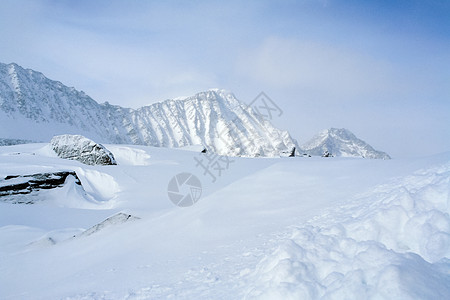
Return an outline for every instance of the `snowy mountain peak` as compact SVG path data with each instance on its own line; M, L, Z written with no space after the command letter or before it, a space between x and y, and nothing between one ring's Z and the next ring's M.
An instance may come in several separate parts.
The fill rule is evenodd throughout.
M196 100L203 101L220 102L224 104L230 106L228 107L240 106L241 104L234 95L234 94L226 90L220 89L210 89L206 91L199 92L192 96L182 98L182 99L178 98L177 101L194 101Z
M320 156L327 152L333 156L354 157L360 157L378 159L390 159L390 156L384 152L378 151L362 140L358 138L350 131L344 128L341 129L333 128L322 131L309 141L302 146L303 151L311 155L315 155Z
M228 91L223 89L215 88L211 88L213 89L208 89L208 90L196 93L194 96L182 96L176 97L172 99L167 99L169 100L173 100L182 101L186 100L190 98L197 98L202 96L200 95L209 95L210 99L212 96L214 99L214 95L219 95L223 96L224 95L230 94L232 93Z
M42 73L24 69L14 64L0 64L0 138L34 140L44 141L49 140L55 135L68 134L78 134L101 143L134 144L164 147L181 147L191 145L202 145L211 151L222 155L241 156L277 156L284 152L289 151L295 146L295 142L287 132L277 129L236 98L231 92L219 89L211 89L182 99L168 100L136 109L125 108L107 103L99 104L84 93L47 78Z
M6 66L10 75L18 74L17 73L17 69L21 70L25 70L24 69L20 67L20 66L15 63L11 63L7 65L0 63L2 65Z
M229 91L217 89L213 89L198 93L182 100L169 100L144 107L132 112L133 119L147 123L151 122L157 136L162 136L158 141L151 136L141 136L145 144L169 147L180 147L190 145L204 145L208 150L222 155L239 156L277 156L295 147L296 143L286 131L281 131L275 128L246 105L241 102ZM166 128L170 128L170 136L160 129L161 124Z

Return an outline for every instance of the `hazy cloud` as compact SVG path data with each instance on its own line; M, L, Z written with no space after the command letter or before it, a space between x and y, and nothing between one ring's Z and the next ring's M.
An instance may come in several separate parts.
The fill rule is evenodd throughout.
M345 97L361 96L369 93L373 93L391 86L393 76L390 65L382 61L378 61L372 57L366 57L350 50L343 49L322 43L272 37L265 40L261 46L241 56L237 67L248 79L260 82L261 86L272 88L289 88L296 87L303 90L320 90L323 95L334 95L338 94Z

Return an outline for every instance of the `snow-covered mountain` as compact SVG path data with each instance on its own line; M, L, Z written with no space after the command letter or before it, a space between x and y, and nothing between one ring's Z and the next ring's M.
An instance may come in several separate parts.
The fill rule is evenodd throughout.
M83 92L66 86L59 82L48 79L41 73L28 69L24 69L16 64L0 64L0 137L41 141L49 141L54 135L65 134L80 134L101 143L131 144L148 145L162 147L180 147L201 144L211 151L222 155L243 156L277 156L284 152L289 152L296 144L288 132L277 129L250 108L238 100L232 93L217 89L205 91L184 99L170 100L135 109L125 108L107 103L99 104Z
M356 137L353 133L346 129L341 129L331 128L321 132L309 141L301 146L301 149L306 153L312 155L321 156L328 152L331 156L354 157L360 157L376 159L390 159L390 156L384 152L378 151L365 142Z

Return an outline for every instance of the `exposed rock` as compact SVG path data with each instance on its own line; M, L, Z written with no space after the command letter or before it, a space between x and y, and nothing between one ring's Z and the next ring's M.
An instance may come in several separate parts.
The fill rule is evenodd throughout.
M293 149L292 149L290 154L289 157L295 157L295 153L296 149L294 146Z
M78 177L74 171L59 171L61 172L45 173L40 173L29 175L10 175L1 180L0 181L0 197L6 197L1 200L8 202L20 204L22 203L29 204L34 202L28 198L13 197L17 195L25 195L33 193L43 189L51 189L61 187L63 186L68 176L74 176L76 184L81 186L81 183Z
M51 246L56 244L56 241L51 237L44 237L42 238L32 242L27 245L30 248L39 248L44 247Z
M76 160L88 165L115 165L117 164L112 153L102 145L96 143L91 140L80 135L62 135L53 137L51 141L51 146L60 158Z
M281 151L280 156L283 157L295 157L297 152L296 151L297 148L294 146L288 150Z
M83 236L88 236L98 232L98 231L102 230L107 227L114 225L118 225L129 221L132 221L140 219L139 217L136 217L129 214L122 213L118 213L118 214L112 216L101 222L101 223L97 224L78 235L78 237Z
M332 157L334 156L330 153L328 153L330 152L326 150L322 155L322 157Z

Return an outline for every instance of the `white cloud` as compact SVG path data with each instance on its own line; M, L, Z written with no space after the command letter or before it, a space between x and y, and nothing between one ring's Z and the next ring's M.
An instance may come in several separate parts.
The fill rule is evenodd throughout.
M322 94L349 96L359 96L369 93L378 92L383 89L392 88L391 83L392 76L391 67L386 63L336 46L318 42L307 42L296 39L288 39L272 37L267 39L257 48L242 55L237 65L237 72L251 80L259 82L261 86L276 88L290 88L295 87L299 89L314 91L320 90Z

